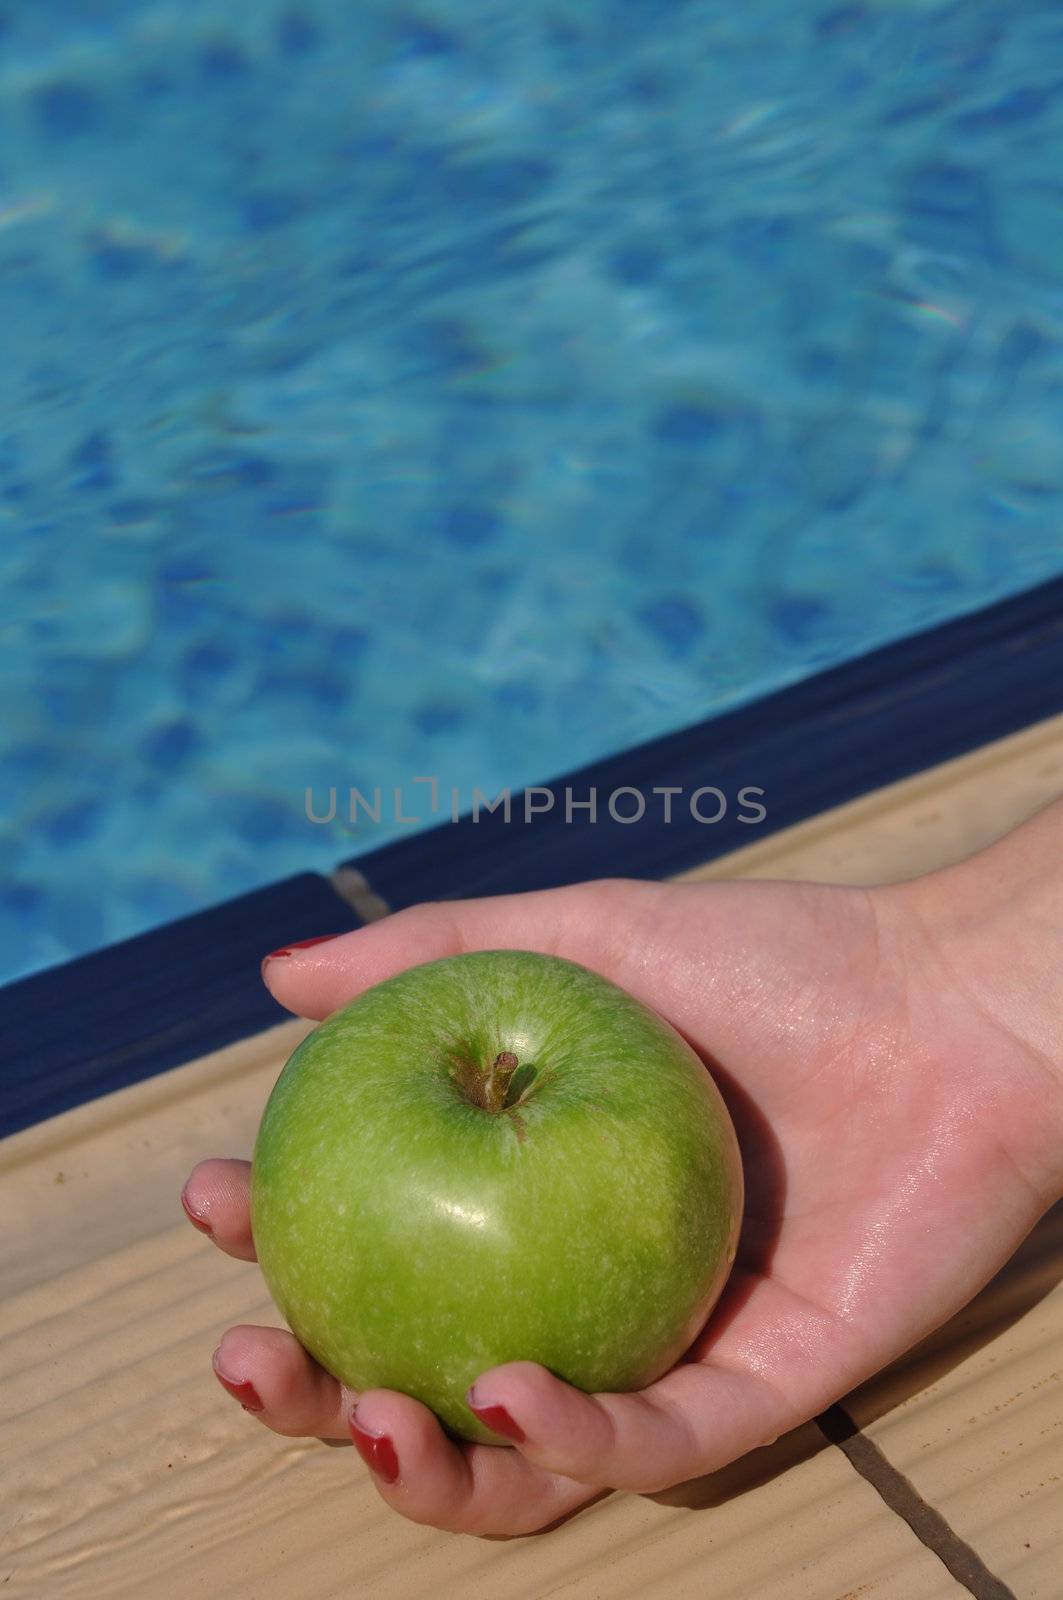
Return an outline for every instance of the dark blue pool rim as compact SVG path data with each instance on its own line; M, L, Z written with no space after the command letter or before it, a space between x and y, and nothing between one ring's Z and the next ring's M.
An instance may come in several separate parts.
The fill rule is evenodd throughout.
M391 911L422 900L529 890L603 876L668 877L1063 711L1063 578L838 666L746 705L544 783L556 798L552 809L525 817L522 795L515 794L508 823L501 810L442 824L360 855L351 863ZM0 1135L6 1135L261 1031L286 1017L260 983L261 955L296 939L358 927L359 918L326 878L308 872L0 988ZM646 796L646 814L635 824L614 819L607 799L621 788ZM696 820L688 801L702 787L727 796L727 811L715 824ZM764 821L750 825L736 797L743 787L763 790ZM578 808L565 820L565 788L578 801L598 792L597 821ZM669 825L653 788L677 788ZM621 816L636 808L632 797L620 797L615 807ZM711 816L720 803L706 794L698 807Z

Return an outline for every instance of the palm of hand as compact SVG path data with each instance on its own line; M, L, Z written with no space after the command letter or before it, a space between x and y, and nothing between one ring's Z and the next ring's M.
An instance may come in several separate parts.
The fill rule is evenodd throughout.
M682 1363L640 1395L585 1397L529 1362L495 1368L476 1389L514 1416L526 1439L515 1449L454 1444L418 1401L377 1390L359 1400L359 1427L392 1439L400 1470L384 1497L411 1519L461 1531L500 1534L534 1531L581 1504L599 1487L655 1490L712 1470L807 1419L932 1330L982 1286L1050 1203L1044 1175L1036 1165L1040 1062L965 994L899 893L780 884L660 885L612 881L534 895L419 907L270 967L270 987L290 1009L317 1018L401 967L467 948L533 947L578 960L613 979L667 1016L711 1064L739 1130L746 1176L746 1219L734 1272L718 1308ZM215 1361L224 1381L254 1384L267 1424L281 1432L346 1437L349 1396L284 1333L238 1328L227 1333ZM209 1162L196 1169L184 1193L224 1249L251 1258L245 1163Z

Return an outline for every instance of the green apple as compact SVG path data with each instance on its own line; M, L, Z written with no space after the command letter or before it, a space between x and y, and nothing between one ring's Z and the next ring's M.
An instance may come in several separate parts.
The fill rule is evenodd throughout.
M703 1326L734 1260L742 1208L742 1169L734 1130L717 1088L701 1060L668 1022L609 981L572 962L530 952L498 950L444 958L407 970L368 990L309 1034L289 1059L268 1101L256 1142L251 1180L253 1233L260 1265L274 1299L299 1340L324 1368L356 1390L387 1386L427 1404L456 1437L505 1444L469 1411L464 1393L482 1371L509 1360L531 1359L586 1392L641 1389L675 1364Z

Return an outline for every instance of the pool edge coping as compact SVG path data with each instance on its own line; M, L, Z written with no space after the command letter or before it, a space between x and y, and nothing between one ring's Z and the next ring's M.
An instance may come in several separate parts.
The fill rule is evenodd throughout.
M0 987L0 1137L266 1029L287 1016L261 984L258 967L265 952L299 938L346 931L418 901L521 891L608 876L671 878L885 786L962 755L1063 711L1063 584L1063 577L894 642L749 702L516 793L517 802L533 788L555 794L550 810L461 817L338 862L333 874L300 873ZM711 825L681 807L670 823L647 815L634 825L599 809L596 822L581 810L567 820L555 797L568 788L579 799L596 789L602 804L617 789L671 788L686 795L705 785L734 796L741 787L761 787L768 812L755 833L731 811Z

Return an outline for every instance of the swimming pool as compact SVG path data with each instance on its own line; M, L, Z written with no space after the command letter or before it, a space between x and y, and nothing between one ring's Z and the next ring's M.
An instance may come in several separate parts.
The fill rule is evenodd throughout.
M0 463L5 881L0 896L0 978L37 969L304 867L325 868L402 830L397 821L310 823L306 788L404 786L428 773L466 793L537 782L1063 571L1063 185L1059 181L1063 15L1050 3L779 4L552 2L324 3L0 4Z

